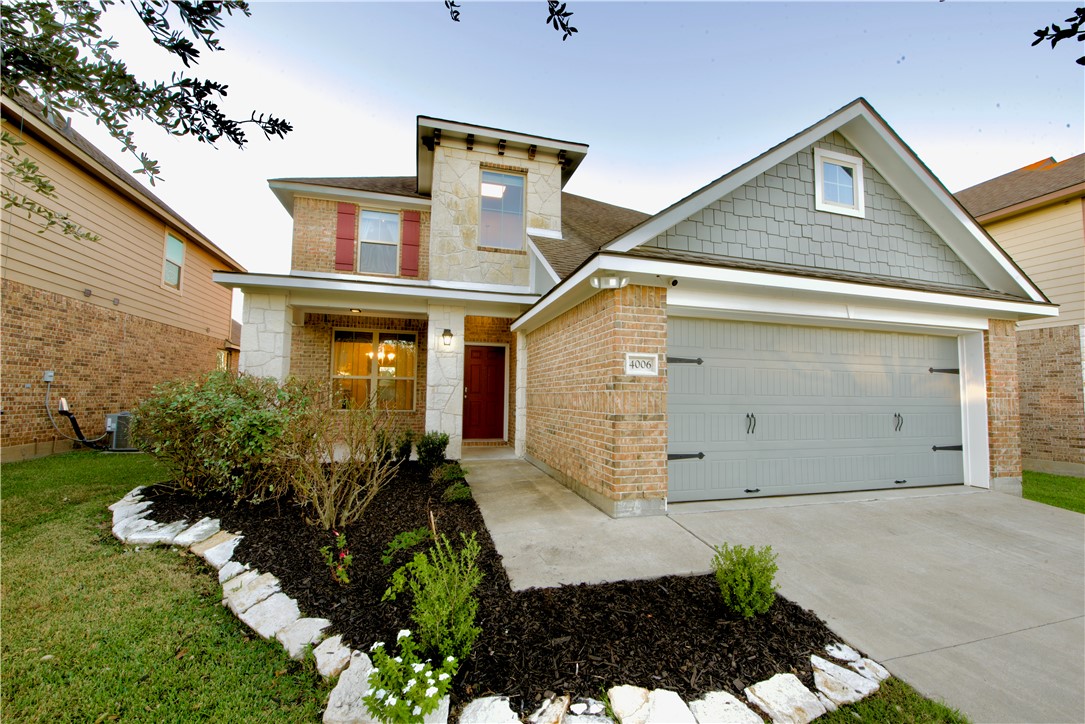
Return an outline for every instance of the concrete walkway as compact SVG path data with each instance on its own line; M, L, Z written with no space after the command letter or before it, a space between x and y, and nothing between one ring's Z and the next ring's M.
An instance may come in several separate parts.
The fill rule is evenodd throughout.
M464 461L475 496L515 589L710 571L711 543L771 544L778 555L780 593L818 614L839 635L924 693L962 710L975 722L1085 722L1085 516L1001 494L960 487L673 505L667 517L613 520L526 462L511 459Z

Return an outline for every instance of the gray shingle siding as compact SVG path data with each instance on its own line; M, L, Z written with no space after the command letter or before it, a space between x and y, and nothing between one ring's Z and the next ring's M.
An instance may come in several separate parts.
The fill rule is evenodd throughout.
M807 148L647 243L647 246L826 269L833 269L974 288L985 288L981 281L864 158L865 218L815 211L813 150ZM854 156L862 155L838 133L830 134L813 146Z

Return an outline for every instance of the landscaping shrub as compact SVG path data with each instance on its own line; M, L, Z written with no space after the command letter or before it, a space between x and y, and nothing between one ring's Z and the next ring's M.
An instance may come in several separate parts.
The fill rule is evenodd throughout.
M311 405L314 386L298 383L281 385L272 379L215 371L196 378L161 383L134 411L133 435L141 449L152 454L168 466L177 485L199 496L214 492L224 493L237 501L255 501L280 495L287 490L280 482L278 468L284 433L294 420Z
M370 648L373 667L368 679L368 692L362 700L368 712L382 722L399 724L424 722L424 717L437 710L441 698L447 693L458 667L457 661L452 657L446 657L439 668L434 668L430 661L420 661L409 630L401 630L397 637L401 655L392 658L385 650L384 642L376 642Z
M442 494L442 501L447 502L461 502L471 500L472 496L470 488L462 479L453 483L446 488Z
M446 486L455 482L464 480L466 475L467 471L462 468L459 462L454 461L440 465L432 470L430 477L432 481L439 486Z
M481 629L474 625L479 603L473 592L484 576L477 564L480 549L475 532L469 537L461 533L463 547L455 552L446 536L440 535L428 553L417 553L411 561L394 572L391 583L382 600L395 600L398 594L408 588L413 596L411 617L416 627L420 642L424 648L438 651L442 658L452 657L461 660L467 657Z
M418 461L424 470L431 471L445 461L445 452L450 440L448 434L434 431L430 431L420 437L416 446L418 457Z
M769 545L759 549L737 545L732 547L725 543L713 549L717 552L712 562L718 584L725 603L729 609L747 618L767 612L775 600L775 590L774 577L777 571L776 556Z
M403 462L409 460L412 449L412 445L414 440L414 431L409 429L403 429L398 435L395 442L395 458Z
M395 554L401 551L405 551L418 545L423 542L431 539L432 535L431 531L427 526L423 526L416 529L402 532L398 534L389 542L384 551L381 559L383 564L387 565L391 563Z

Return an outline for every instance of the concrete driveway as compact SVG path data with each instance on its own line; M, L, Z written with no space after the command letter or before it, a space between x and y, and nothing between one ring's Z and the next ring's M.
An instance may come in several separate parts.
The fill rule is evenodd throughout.
M515 589L709 571L712 545L722 542L772 546L778 555L780 593L818 614L835 632L925 694L960 709L976 722L1085 722L1085 516L1006 495L959 487L770 499L725 504L691 503L672 505L668 517L613 520L524 461L465 462L477 500Z

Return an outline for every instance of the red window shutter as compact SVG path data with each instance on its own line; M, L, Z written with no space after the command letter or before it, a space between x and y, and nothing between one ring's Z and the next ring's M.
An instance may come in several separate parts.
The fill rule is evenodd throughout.
M402 276L418 277L419 273L420 239L420 211L404 211L402 215L401 232L401 267L400 272Z
M355 246L357 227L357 208L354 204L346 203L338 203L336 239L335 267L336 271L355 271Z

